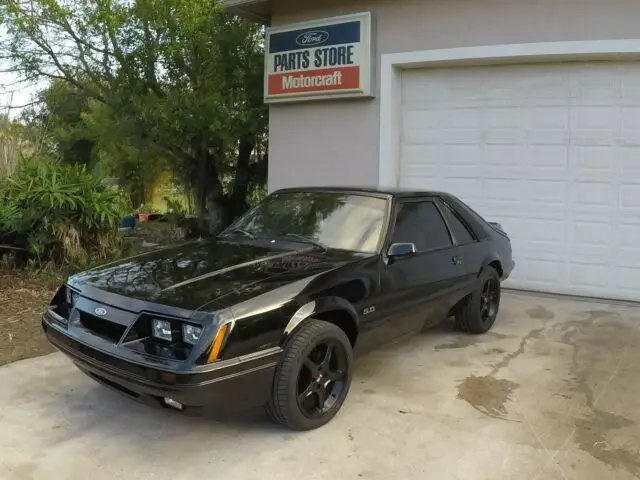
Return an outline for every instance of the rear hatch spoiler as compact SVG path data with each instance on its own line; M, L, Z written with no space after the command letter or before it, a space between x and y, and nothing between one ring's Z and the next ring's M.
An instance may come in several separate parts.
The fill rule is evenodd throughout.
M506 232L503 228L501 224L496 222L488 222L488 223L495 231L504 236L507 238L509 238L508 234Z

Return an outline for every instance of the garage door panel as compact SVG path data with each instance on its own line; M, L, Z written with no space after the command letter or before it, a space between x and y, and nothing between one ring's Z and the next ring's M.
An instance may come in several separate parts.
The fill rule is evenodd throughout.
M570 125L570 117L569 112L566 107L566 98L562 103L558 102L558 105L550 106L537 106L530 109L529 126L533 130L550 130L555 131L559 130L564 131L568 130Z
M585 287L590 290L594 288L600 290L606 289L609 283L610 267L607 265L590 265L586 264L572 263L569 270L569 283L578 287Z
M634 249L640 253L640 224L634 225L626 225L622 224L618 229L619 235L619 243L620 247L625 247L629 249Z
M439 128L440 122L440 114L438 110L428 110L430 109L419 110L421 109L413 110L408 109L406 113L406 120L403 125L413 126L412 130L415 130L419 132L426 131Z
M511 235L517 267L508 283L510 287L592 296L640 300L640 63L595 62L414 70L403 73L400 184L404 186L451 191L489 220L499 222Z
M539 287L552 288L557 284L559 280L565 280L565 274L564 265L554 258L546 259L538 257L523 257L518 265L523 270L514 276L514 280L522 280L522 283L526 283L530 285L538 285Z
M575 221L571 227L571 234L572 244L576 247L605 247L607 256L613 246L612 228L615 228L609 223L605 223L583 222Z
M618 107L587 105L571 106L571 127L574 131L586 133L597 135L601 135L611 130L616 130L620 121L620 110Z
M612 283L612 286L619 290L623 290L628 293L630 298L637 294L638 288L638 269L630 266L628 267L615 267Z
M559 146L566 147L571 137L571 133L567 130L540 129L538 130L529 130L522 132L521 139L521 144L525 146Z
M562 248L566 241L565 222L560 220L555 221L545 220L534 220L529 221L530 228L529 230L531 243L541 245L550 245L557 249Z
M591 182L576 182L571 185L571 201L570 205L573 210L577 211L586 210L595 214L599 211L609 212L616 209L618 196L614 185L609 183Z
M534 212L544 206L561 207L564 211L566 203L566 192L567 188L566 183L555 180L547 180L542 179L538 180L525 180L526 187L517 191L519 198L525 198L525 212L527 204Z
M455 144L451 145L444 145L442 148L442 159L444 168L465 166L470 167L475 167L479 166L482 152L482 146L477 144Z
M635 269L640 269L640 251L636 248L618 248L614 253L611 265L617 267Z
M528 154L525 166L531 169L531 175L541 169L552 168L560 171L564 173L567 167L567 159L568 147L564 144L552 145L554 144L538 145L535 144L528 147L524 146Z
M436 167L440 165L440 146L436 144L404 144L401 152L402 158L406 158L408 160L401 166L410 165L416 165L426 167Z
M483 131L478 131L477 133L482 142L491 145L491 144L500 145L522 145L526 143L527 137L527 131L517 129L491 128L487 127L487 129Z
M621 188L620 204L622 208L638 210L638 213L640 213L640 190L639 185L635 184L623 184Z
M618 175L616 169L616 149L609 146L589 146L576 145L571 150L571 162L575 164L575 169L574 178L578 180L610 181Z
M635 106L622 106L620 114L620 120L622 124L622 128L625 130L640 130L640 105Z

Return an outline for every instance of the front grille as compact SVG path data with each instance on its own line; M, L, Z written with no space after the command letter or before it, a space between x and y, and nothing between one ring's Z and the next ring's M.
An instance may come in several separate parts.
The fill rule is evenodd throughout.
M96 317L85 312L79 311L80 321L83 327L95 334L111 341L115 343L119 342L126 330L125 326L109 321L105 319Z

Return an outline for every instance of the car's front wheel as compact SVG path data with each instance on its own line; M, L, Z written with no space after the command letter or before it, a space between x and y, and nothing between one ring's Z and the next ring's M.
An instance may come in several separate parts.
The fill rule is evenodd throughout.
M274 420L294 430L308 430L320 427L330 421L340 409L348 393L352 375L352 348L349 340L343 330L331 323L318 320L309 320L288 340L281 362L276 370L271 401L266 410Z
M493 325L497 316L500 304L501 292L499 275L495 269L491 267L487 267L484 272L480 275L478 288L465 300L456 313L455 317L455 321L457 328L465 332L477 334L486 333Z

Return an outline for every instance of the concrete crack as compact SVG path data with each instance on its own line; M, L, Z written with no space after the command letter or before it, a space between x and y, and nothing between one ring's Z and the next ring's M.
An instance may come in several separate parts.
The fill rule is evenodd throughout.
M523 337L518 347L515 351L504 356L501 361L496 364L492 369L489 374L489 376L494 376L503 368L507 367L514 359L523 354L526 345L528 341L539 338L541 334L545 329L543 326L542 328L531 330L527 335Z

